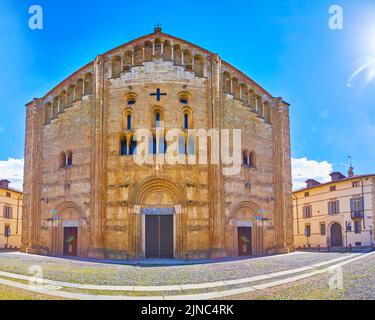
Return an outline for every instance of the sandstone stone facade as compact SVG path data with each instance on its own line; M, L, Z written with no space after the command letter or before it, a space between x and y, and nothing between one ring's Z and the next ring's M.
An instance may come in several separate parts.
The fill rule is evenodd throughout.
M146 208L170 208L173 215L173 258L195 258L233 256L239 255L239 227L251 228L251 254L263 255L293 250L293 222L291 196L289 105L280 98L274 98L256 83L215 54L156 29L153 33L130 42L99 56L92 62L79 70L40 99L35 99L27 105L22 243L23 251L59 255L64 254L65 228L77 228L76 255L86 257L125 259L146 257ZM181 164L175 165L136 165L131 154L132 136L136 129L145 128L156 130L156 120L161 120L165 128L226 129L242 129L243 164L239 175L223 176L224 163L200 165ZM166 94L157 99L157 89Z

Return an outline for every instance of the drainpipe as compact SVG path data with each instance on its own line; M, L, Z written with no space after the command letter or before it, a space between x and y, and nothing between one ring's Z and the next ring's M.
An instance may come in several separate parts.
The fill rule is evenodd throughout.
M292 195L295 199L296 203L296 212L297 228L297 232L299 235L299 224L298 209L298 197L292 193Z
M17 212L16 227L16 235L18 235L19 227L19 217L20 205L20 201L23 196L23 194L22 194L18 197L17 202Z
M363 226L364 230L366 226L365 225L365 209L364 194L364 186L363 179L362 177L360 178L361 184L361 188L363 203L362 201L363 205L363 211L364 215L363 220Z

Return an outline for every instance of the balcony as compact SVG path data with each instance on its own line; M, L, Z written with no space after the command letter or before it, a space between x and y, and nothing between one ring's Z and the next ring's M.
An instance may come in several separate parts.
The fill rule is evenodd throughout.
M351 214L351 218L352 220L359 219L364 219L364 211L352 211Z

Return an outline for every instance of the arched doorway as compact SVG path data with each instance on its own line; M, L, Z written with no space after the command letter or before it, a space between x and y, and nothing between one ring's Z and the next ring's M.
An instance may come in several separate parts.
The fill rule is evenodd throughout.
M178 257L183 250L182 246L183 240L183 234L181 231L181 219L184 203L181 195L183 194L177 186L167 179L156 178L144 180L132 193L134 206L136 214L135 221L136 222L135 229L136 238L134 243L136 247L137 256L149 259L172 259Z
M72 202L66 202L51 211L51 216L53 228L52 237L52 252L54 255L75 256L84 256L87 247L86 234L86 229L87 223L83 212L79 206Z
M236 205L231 211L229 218L226 223L226 249L229 255L236 256L242 256L259 255L263 254L264 249L263 228L263 223L257 217L257 213L259 210L258 206L252 202L244 201Z
M333 223L331 227L331 247L342 247L342 229L340 224L336 223Z

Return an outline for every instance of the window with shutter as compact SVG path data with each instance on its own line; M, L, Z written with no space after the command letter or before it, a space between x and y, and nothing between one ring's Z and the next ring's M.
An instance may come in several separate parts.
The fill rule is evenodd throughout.
M326 227L325 223L320 223L320 234L323 236L327 235L326 234Z
M5 237L9 238L11 234L11 230L9 225L5 225L5 227L4 231Z
M312 206L310 205L306 206L304 206L303 209L303 216L306 220L306 218L311 218L312 214Z
M306 225L305 228L305 235L306 237L310 237L311 235L311 226L310 225Z
M3 217L6 219L12 219L12 214L13 208L8 206L4 206L3 209Z

